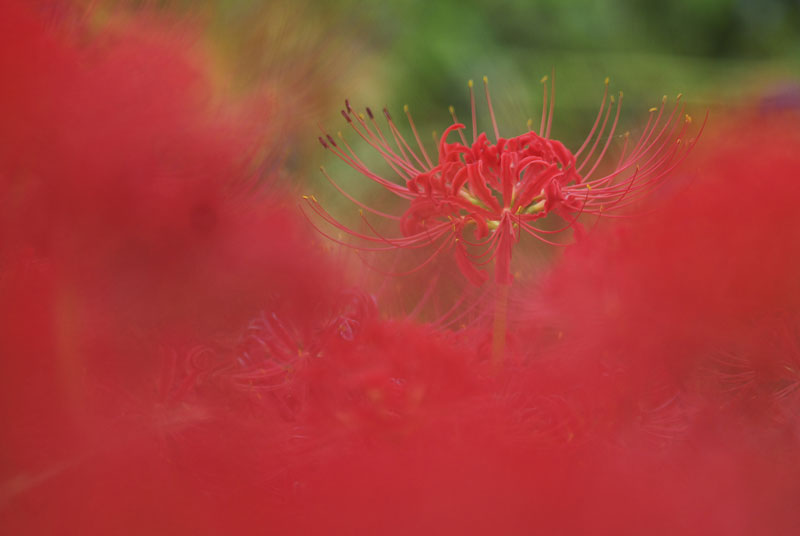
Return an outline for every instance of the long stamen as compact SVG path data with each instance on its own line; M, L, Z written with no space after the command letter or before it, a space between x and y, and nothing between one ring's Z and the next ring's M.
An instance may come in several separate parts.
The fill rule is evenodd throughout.
M630 132L626 131L624 135L624 141L618 161L615 169L619 168L621 164L624 160L630 139Z
M392 150L390 145L384 136L383 132L373 114L369 113L370 120L374 128L383 144L391 154L395 155L399 163L406 169L412 177L420 173L420 170L415 167L408 159L402 150L398 142L398 147L402 156L398 155ZM386 109L384 107L383 111L391 132L392 126L391 117Z
M356 115L357 121L361 128L357 127L355 122L349 122L348 124L359 136L379 153L387 163L404 181L407 181L420 172L409 163L396 155L389 146L373 133L361 115Z
M440 246L426 259L421 263L415 267L405 272L390 272L384 271L375 266L368 263L362 258L361 260L377 273L391 277L401 277L410 275L418 272L435 260L439 254L443 252L446 248L448 249L454 245L456 239L451 235L448 239L444 240Z
M487 103L490 116L495 135L496 141L499 141L500 137L499 130L497 125L496 118L494 113L489 91L488 78L489 77L485 76L483 78Z
M460 300L449 310L434 324L441 329L448 329L455 325L472 312L480 307L489 292L488 288L483 291L480 297L463 310L455 314L462 300ZM446 318L453 315L449 320Z
M550 136L552 122L554 113L555 93L555 70L553 67L551 74L551 81L550 104L546 131L544 135L545 138L549 138Z
M439 280L439 274L436 274L431 280L422 296L417 303L412 311L409 312L406 316L406 318L411 319L415 319L421 312L423 308L427 303L433 295L436 286Z
M576 170L579 174L592 157L592 156L604 134L612 108L615 103L615 99L613 95L610 98L610 102L608 106L600 129L591 148L581 164L577 166Z
M345 243L331 237L317 228L322 234L339 243L357 249L368 251L384 251L401 247L411 249L424 247L434 240L444 234L451 224L443 222L422 232L399 239L389 239L378 234L372 236L361 233L346 226L337 220L321 206L314 196L303 196L303 199L312 210L325 221L339 230L345 232L354 237L365 241L389 244L389 247L381 248L373 248L361 247Z
M533 236L538 240L546 244L559 247L563 247L569 244L560 243L549 240L539 234L539 230L537 228L522 220L518 220L516 223L524 230L529 234Z
M611 142L619 120L623 95L623 91L619 91L619 98L617 102L617 108L614 120L610 129L604 146L600 154L597 158L593 166L588 173L584 176L584 180L588 180L603 160Z
M679 137L676 141L671 150L657 163L651 167L659 170L655 176L651 176L646 184L638 188L642 192L638 192L637 197L655 188L661 184L660 179L666 176L683 161L696 144L704 128L708 115L706 114L703 124L694 139L688 144L682 143L683 138ZM681 137L685 131L686 127L691 122L691 118L687 116L684 126L681 130ZM614 208L621 208L631 204L634 200L630 200L623 204L617 203ZM646 188L652 184L653 186Z
M431 160L423 144L422 143L409 110L408 104L404 106L404 111L407 117L408 121L420 150L429 168L433 167Z
M616 211L632 204L641 196L659 186L662 178L666 176L676 167L680 164L696 144L704 128L709 113L706 113L704 121L696 136L688 143L680 143L691 121L691 116L685 115L683 125L676 136L675 132L679 121L675 121L665 139L676 139L676 143L661 144L646 162L641 163L632 177L614 187L603 188L604 193L596 195L590 204L597 205L605 202L606 208L610 207ZM637 174L646 178L637 185L633 187ZM624 191L620 190L620 186L625 186ZM609 213L605 217L615 217ZM649 149L642 153L647 154Z
M355 114L356 122L350 122L349 125L363 139L375 149L401 178L406 181L418 173L418 170L405 158L398 155L388 143L380 131L370 108L366 108L367 113L373 125L376 129L375 132L368 124L363 114Z
M544 75L540 81L542 83L543 91L543 95L542 114L539 132L539 136L545 137L545 129L547 113L547 87L546 83L548 79L548 75Z
M411 155L420 168L424 169L426 166L413 150L397 128L390 115L387 108L384 108L383 111L390 129L394 138L396 144L402 156L408 161L409 161L406 151Z
M473 144L477 139L477 123L476 108L474 92L474 85L473 80L469 80L468 84L470 95L472 121L473 139Z
M666 99L666 95L662 101L662 108L651 129L647 135L647 139L643 142L637 144L637 148L632 152L627 161L617 173L635 164L644 167L649 165L668 145L664 143L667 140L673 139L671 133L673 133L677 124L672 125L674 119L677 117L679 122L682 112L675 115L681 107L678 101L669 117L659 131L655 138L650 139L658 126ZM646 162L642 163L642 160L652 151Z
M665 94L662 98L662 103L655 118L652 122L648 121L650 128L648 131L646 128L636 145L629 156L626 166L630 166L632 162L636 161L640 156L650 150L656 143L663 133L663 128L655 139L651 139L661 121L668 97ZM657 110L654 106L649 110L651 115ZM673 115L671 114L666 124L671 122ZM674 109L672 113L674 114Z
M324 148L329 150L346 163L364 175L393 193L406 199L410 198L409 192L407 188L389 181L370 171L356 155L352 149L343 137L341 138L345 146L352 157L343 152L327 133L326 136L328 141L320 137L320 142ZM404 178L403 174L387 159L387 162L397 174Z
M607 101L609 84L610 79L606 76L605 82L605 86L602 100L594 123L587 137L579 149L574 154L576 158L580 156L583 151L590 142L593 137L603 115L603 112Z
M389 219L397 221L402 220L399 217L385 213L376 209L374 209L362 203L353 197L336 183L329 175L323 166L320 166L320 171L331 184L344 196L349 200L361 208L376 215Z
M460 123L456 115L454 106L450 105L448 109L451 115L454 124L458 124ZM463 129L459 129L458 132L463 144L466 146L467 142L463 132Z

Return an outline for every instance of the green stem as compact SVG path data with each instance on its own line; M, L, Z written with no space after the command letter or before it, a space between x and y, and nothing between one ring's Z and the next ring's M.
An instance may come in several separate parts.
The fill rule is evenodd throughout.
M494 311L493 332L491 361L493 369L498 372L502 367L505 352L507 329L507 314L510 285L499 284L495 298Z

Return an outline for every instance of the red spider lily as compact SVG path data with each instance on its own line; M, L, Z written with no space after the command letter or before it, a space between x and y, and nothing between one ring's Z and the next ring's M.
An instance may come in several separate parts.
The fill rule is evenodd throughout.
M513 248L523 231L548 244L562 245L547 238L571 227L579 229L577 219L582 214L602 215L623 209L654 188L687 156L699 137L687 138L691 117L685 114L679 95L670 113L665 110L667 98L663 98L660 108L651 108L647 123L635 144L625 133L623 147L612 168L604 176L597 173L605 161L617 131L622 93L617 98L608 95L608 79L597 117L585 141L575 153L550 136L554 105L554 82L549 101L545 82L541 128L512 138L501 138L488 89L488 80L484 77L486 99L494 133L494 142L484 133L478 133L473 82L469 82L472 118L472 142L468 141L452 107L453 123L442 134L434 162L422 144L407 106L405 112L419 152L402 135L385 107L383 111L389 131L383 130L368 107L365 114L355 113L347 100L341 113L354 132L380 154L401 180L396 182L374 172L361 160L340 132L338 142L328 132L319 138L322 145L357 171L409 203L402 216L391 215L362 204L337 185L323 169L323 173L341 193L361 207L361 215L371 234L360 232L343 225L321 207L314 196L305 198L310 208L326 222L366 243L355 248L374 251L435 245L434 252L423 265L444 251L453 251L459 269L473 283L480 286L488 276L481 268L494 262L497 283L507 285L512 281L510 266ZM399 222L403 237L384 237L365 218L364 211ZM568 222L562 229L553 230L536 226L536 222L553 212ZM456 132L460 140L447 141Z

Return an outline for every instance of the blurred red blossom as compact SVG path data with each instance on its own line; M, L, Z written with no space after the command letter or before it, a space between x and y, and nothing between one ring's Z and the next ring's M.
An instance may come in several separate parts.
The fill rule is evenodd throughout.
M647 444L658 445L677 473L665 478L669 489L680 489L679 473L701 494L712 490L687 472L700 458L682 450L681 443L715 452L717 478L728 483L723 500L715 500L716 522L697 533L763 530L780 534L792 533L799 520L784 501L785 494L796 495L797 453L798 378L800 290L796 274L800 268L800 227L793 206L800 193L796 177L800 171L800 161L794 148L800 140L794 115L742 116L720 121L706 135L707 141L682 179L687 187L678 195L652 202L653 213L595 231L591 238L572 248L525 300L511 305L518 310L511 328L518 336L543 341L529 349L527 359L548 363L570 378L571 388L557 382L553 394L570 400L574 422L583 423L582 433L621 442L633 461ZM726 520L736 519L737 528L722 529ZM747 209L742 211L743 191Z
M45 29L32 10L12 6L3 22L3 68L16 81L0 89L3 115L0 188L3 202L0 258L11 258L25 248L54 263L58 278L84 301L112 304L119 321L173 324L190 318L194 324L206 315L212 323L227 317L231 328L258 311L277 289L288 285L304 293L303 273L324 285L318 263L311 263L313 236L291 222L295 210L271 173L281 162L258 159L261 141L276 134L265 127L276 110L265 97L234 101L214 89L197 35L185 23L171 22L148 14L115 16L96 32L69 22ZM265 242L263 228L281 228L283 234ZM13 52L22 46L31 52L25 59ZM272 181L269 192L258 184Z
M206 53L191 26L148 13L116 12L90 26L83 17L51 17L44 3L4 2L0 26L0 69L10 82L0 87L0 269L0 327L2 411L0 481L0 526L12 533L144 532L203 526L207 516L189 513L197 503L186 497L193 480L177 478L166 467L165 437L173 437L214 410L166 407L157 385L173 349L237 328L264 308L295 318L298 331L314 325L323 308L334 299L335 273L270 172L281 163L257 158L260 143L273 134L263 128L274 109L263 96L233 100L212 84ZM282 232L263 234L270 227Z

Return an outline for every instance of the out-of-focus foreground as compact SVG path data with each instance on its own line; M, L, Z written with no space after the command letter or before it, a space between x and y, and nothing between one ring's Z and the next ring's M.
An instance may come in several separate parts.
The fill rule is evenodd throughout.
M799 6L791 2L678 2L658 8L644 2L398 2L389 5L345 0L337 3L17 1L0 1L0 393L0 531L4 534L796 534L800 526L800 239L800 159ZM553 137L575 154L592 127L607 76L626 93L617 133L597 145L612 178L628 137L649 143L648 109L683 91L692 130L668 139L655 161L693 140L707 109L710 116L695 148L658 188L621 213L590 212L580 200L628 196L651 163L643 151L622 191L585 187L554 245L523 235L509 258L508 281L470 281L457 257L497 195L480 190L492 143L448 200L474 211L469 234L453 234L454 257L423 246L431 224L418 216L413 247L397 248L403 222L378 223L375 214L404 214L409 196L391 199L379 181L417 166L396 141L385 126L386 145L361 140L349 125L384 107L397 118L408 102L422 144L434 157L448 153L431 138L453 124L449 104L469 124L468 79L490 78L496 120L511 138L542 119L542 75L557 76ZM341 162L318 146L321 132L355 147ZM341 221L382 252L365 251L329 224ZM510 170L494 188L516 194L523 178ZM498 207L511 236L523 221ZM479 107L479 129L493 133L489 115ZM557 159L547 162L552 175L572 169ZM318 173L321 164L351 200ZM417 146L413 131L398 120L399 130ZM445 199L425 182L431 204ZM541 224L547 233L564 226L557 220ZM445 171L425 178L444 184ZM492 271L477 253L471 262ZM485 235L500 232L489 219ZM367 164L379 180L363 177Z

